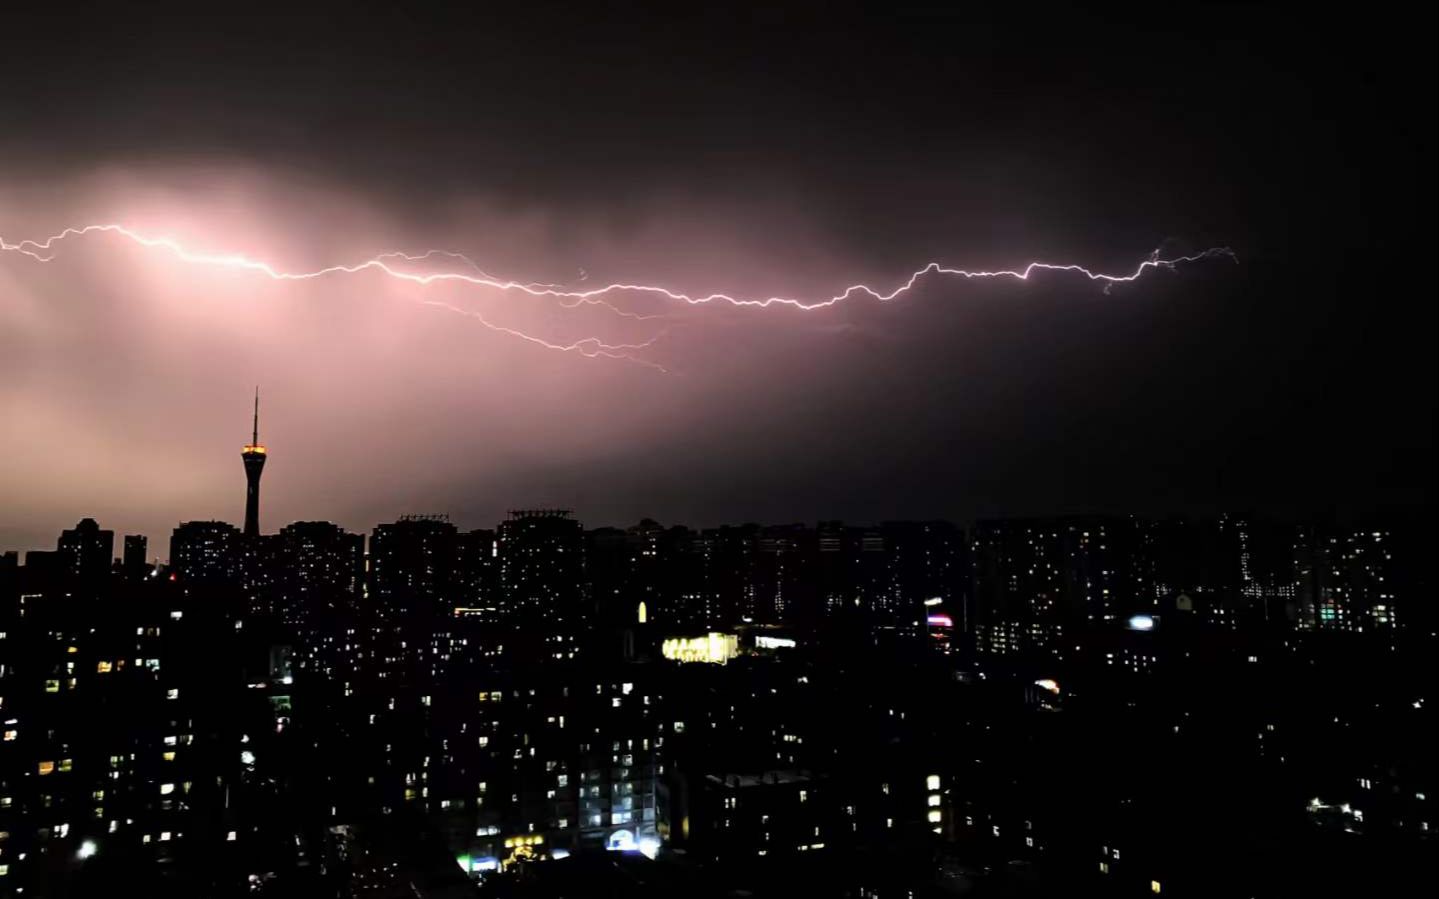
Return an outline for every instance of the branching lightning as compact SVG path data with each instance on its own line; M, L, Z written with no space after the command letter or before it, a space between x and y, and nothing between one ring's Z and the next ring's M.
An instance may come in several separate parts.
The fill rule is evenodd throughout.
M52 262L58 254L57 245L69 239L99 234L115 235L147 249L162 251L187 264L235 269L256 273L277 281L299 281L371 271L421 286L452 282L555 301L569 310L584 305L599 307L621 317L641 321L660 317L619 308L610 298L636 294L693 306L713 304L760 308L781 306L809 312L833 306L852 298L866 296L878 302L889 302L912 290L923 278L935 275L974 279L1012 279L1026 282L1037 272L1072 273L1103 285L1106 291L1114 285L1136 281L1152 269L1173 269L1179 265L1214 258L1238 259L1229 247L1216 247L1194 254L1162 259L1157 251L1124 275L1097 272L1080 265L1032 262L1019 269L967 270L932 262L917 270L891 289L883 290L856 283L825 299L807 300L778 296L746 298L723 293L690 294L657 285L618 282L578 291L559 284L517 281L489 274L463 253L432 249L418 255L391 251L354 263L332 265L309 271L284 271L270 263L240 254L194 251L173 238L146 235L119 224L94 224L62 231L43 240L23 240L11 245L0 236L0 250L22 254L40 262ZM639 343L608 343L596 336L559 344L489 320L478 312L435 299L416 299L418 303L472 318L493 331L516 337L546 349L629 361L664 371L662 366L634 354L650 347L663 336L663 332ZM439 257L459 265L429 272L410 270L403 265L426 263Z

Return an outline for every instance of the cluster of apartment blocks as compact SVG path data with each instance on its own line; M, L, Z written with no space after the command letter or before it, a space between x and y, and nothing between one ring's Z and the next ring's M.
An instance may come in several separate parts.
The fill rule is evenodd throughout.
M1132 616L1190 615L1222 630L1268 622L1300 630L1395 630L1405 621L1391 535L1382 531L1256 536L1245 522L1169 525L1113 518L982 522L968 534L944 524L691 531L653 526L587 532L565 513L518 513L496 531L461 532L439 517L412 518L376 528L369 542L326 523L298 523L257 541L222 523L188 523L175 530L169 566L150 566L133 538L120 565L110 564L114 537L87 520L61 537L57 550L9 570L0 676L6 743L0 746L0 878L47 859L126 842L162 858L196 842L230 853L239 872L259 834L267 744L283 739L292 704L326 711L306 724L327 775L325 825L411 808L442 824L448 845L473 873L522 857L596 846L650 848L663 841L721 857L807 852L891 834L969 836L1044 847L1033 817L948 789L977 775L916 730L923 703L867 695L863 704L810 696L812 671L757 656L720 668L640 662L663 634L855 618L880 631L922 624L926 610L945 610L972 647L992 656L1060 649L1080 631L1134 634L1122 625ZM892 727L901 755L861 762L843 759L846 736L797 719L806 708L851 708L844 725L872 740ZM1153 659L1141 644L1116 647L1117 664L1143 671Z

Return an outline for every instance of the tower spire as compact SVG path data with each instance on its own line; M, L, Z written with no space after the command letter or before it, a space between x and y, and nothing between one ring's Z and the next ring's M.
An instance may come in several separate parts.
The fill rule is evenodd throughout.
M259 391L257 385L255 393L251 443L242 449L242 455L247 481L247 491L244 534L256 538L259 534L259 490L261 474L267 457L266 448L258 441L258 415Z

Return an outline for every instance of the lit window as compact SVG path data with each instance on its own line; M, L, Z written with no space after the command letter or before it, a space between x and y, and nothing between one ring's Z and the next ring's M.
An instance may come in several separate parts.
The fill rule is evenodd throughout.
M931 791L936 791L940 789L940 777L937 775L929 775L926 780L926 788Z
M1150 888L1153 894L1157 894L1161 893L1161 883L1156 880L1151 880Z
M55 769L55 762L47 760L38 762L38 774L42 776L52 774Z
M172 783L162 783L159 788L160 795L168 795L174 793L175 785Z
M932 794L928 796L928 806L933 807L937 807L941 805L941 796L938 794Z
M936 809L928 812L928 821L932 824L937 824L942 822L942 812Z

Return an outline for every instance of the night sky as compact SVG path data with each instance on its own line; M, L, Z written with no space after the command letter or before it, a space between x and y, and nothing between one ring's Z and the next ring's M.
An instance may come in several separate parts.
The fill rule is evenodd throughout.
M823 298L859 281L890 289L929 261L982 270L1042 260L1126 273L1155 250L1168 257L1226 245L1236 252L1104 290L1080 277L1051 273L1024 283L931 278L889 304L858 296L829 309L689 307L638 295L613 298L632 318L457 283L423 287L368 273L298 282L190 265L105 235L66 242L52 263L0 252L0 409L7 459L0 471L0 549L44 547L82 516L162 542L178 519L241 519L251 390L262 385L263 527L323 518L360 530L409 512L449 512L462 526L491 526L508 507L569 506L588 524L892 519L1090 511L1264 513L1351 518L1427 514L1435 502L1435 18L1359 18L1353 9L1256 12L1239 6L1151 5L1140 23L1018 9L1005 21L962 3L869 15L841 4L658 17L637 8L584 12L535 4L450 15L393 4L379 9L201 21L150 11L107 21L5 15L0 37L0 236L10 243L106 221L303 271L393 250L464 252L489 273L568 285L642 281L692 293ZM610 343L659 338L643 355L664 368L545 349L423 301L439 301L558 343L597 333Z

